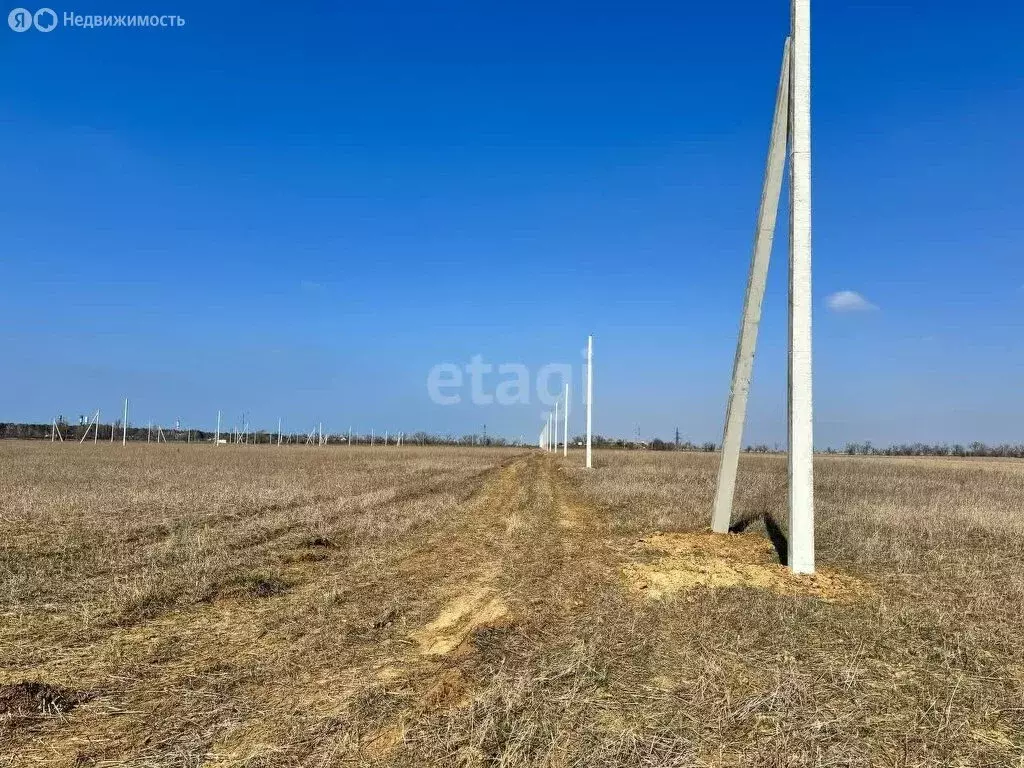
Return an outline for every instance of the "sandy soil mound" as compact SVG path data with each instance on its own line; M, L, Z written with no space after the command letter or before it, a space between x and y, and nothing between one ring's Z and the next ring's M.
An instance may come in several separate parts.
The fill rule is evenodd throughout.
M624 570L629 585L649 598L658 599L680 592L697 588L733 588L740 587L769 590L780 594L813 596L832 601L851 601L871 593L868 585L850 576L821 568L814 576L796 576L779 563L770 541L755 535L718 535L707 532L692 533L658 533L636 542L633 555L638 560L627 565Z

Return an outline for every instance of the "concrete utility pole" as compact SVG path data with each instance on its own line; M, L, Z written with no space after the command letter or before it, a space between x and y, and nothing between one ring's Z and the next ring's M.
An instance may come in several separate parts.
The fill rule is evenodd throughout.
M221 417L221 412L222 411L218 410L217 415L217 421L216 428L215 439L214 446L219 445L220 439Z
M123 430L122 443L123 447L126 446L127 434L128 422L129 402L128 398L125 398L124 407L124 417Z
M556 399L554 414L554 424L553 447L556 452L558 445L559 417L559 403Z
M593 376L593 335L588 336L587 355L586 400L586 450L585 465L588 469L592 468L592 402L593 396L592 392Z
M811 224L811 131L810 0L791 0L792 80L790 99L790 290L789 313L790 341L789 366L789 565L794 573L811 574L815 569L814 546L812 344L812 306L811 275L812 247Z
M730 522L737 467L762 301L779 199L787 138L789 143L790 184L789 281L788 452L789 566L795 574L814 573L813 426L812 356L811 233L810 0L791 0L791 32L785 48L753 255L733 373L712 523L714 531L727 532Z
M763 300L779 205L786 155L790 74L790 41L788 37L785 42L766 167L754 240L753 252L744 300L740 332L735 356L715 498L712 525L714 532L727 533L730 526L738 463Z
M564 420L563 429L563 457L567 457L568 433L569 396L569 384L566 382L564 390L564 403L565 403L563 416Z

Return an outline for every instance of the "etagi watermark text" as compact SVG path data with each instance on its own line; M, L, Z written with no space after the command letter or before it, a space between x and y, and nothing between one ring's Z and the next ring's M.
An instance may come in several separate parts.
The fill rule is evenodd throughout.
M456 405L462 403L467 383L469 390L469 402L475 405L531 405L531 389L536 402L551 407L563 394L565 386L572 383L572 366L564 363L551 363L541 366L533 377L527 365L519 363L494 364L485 362L481 355L474 355L466 365L450 363L437 364L430 369L426 382L428 394L432 402L439 405Z
M159 27L168 28L183 27L186 23L184 18L178 15L116 15L78 14L72 11L66 11L59 15L53 9L44 7L34 11L24 8L16 8L10 11L8 17L8 25L14 32L25 32L33 29L42 32L51 32L59 26L84 29L110 27L139 28Z

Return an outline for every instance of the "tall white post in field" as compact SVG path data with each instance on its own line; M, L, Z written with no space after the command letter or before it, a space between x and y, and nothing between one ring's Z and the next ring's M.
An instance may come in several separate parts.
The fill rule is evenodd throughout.
M727 533L730 527L738 464L766 281L773 242L785 163L789 114L789 89L791 77L790 56L790 41L788 37L785 42L760 205L757 216L752 257L744 300L740 331L735 355L730 392L727 407L723 440L712 519L712 530L718 533Z
M221 417L221 412L222 411L218 410L217 415L217 421L215 437L215 441L214 446L219 445L220 439Z
M790 215L789 377L788 396L789 424L789 565L794 573L809 574L815 571L814 544L812 368L811 237L811 133L810 0L791 0L792 78L790 97Z
M569 386L566 382L564 390L564 408L563 441L563 457L567 457L568 435L569 398Z
M100 411L98 408L95 415L94 443L94 447L98 442L98 428L100 420Z
M593 337L588 335L587 356L586 397L586 456L585 465L588 469L592 468L592 404L593 394L592 390L593 384Z
M124 405L124 417L123 428L122 445L126 446L128 424L129 402L128 398L125 398Z
M558 444L559 418L559 403L557 399L555 403L554 420L553 449L557 451Z

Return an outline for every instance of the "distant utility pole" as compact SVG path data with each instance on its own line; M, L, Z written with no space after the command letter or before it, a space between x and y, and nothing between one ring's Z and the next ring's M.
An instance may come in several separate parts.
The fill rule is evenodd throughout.
M680 434L679 429L680 428L676 427L675 432L675 447L677 451L680 446Z
M87 422L87 427L85 432L84 432L80 441L80 445L84 443L89 433L90 428L98 430L99 410L97 410L93 418L93 422ZM95 442L95 431L94 433L94 444Z
M559 417L559 403L556 398L553 421L554 425L553 448L556 452L558 445Z
M128 424L129 402L128 398L126 396L124 403L124 421L123 428L122 445L126 446Z
M593 393L592 389L593 385L593 335L588 336L587 355L586 401L586 458L585 465L588 469L592 468L592 405Z
M215 437L215 441L214 446L219 445L220 441L221 417L221 412L219 409L217 412L217 420Z
M564 414L563 437L563 457L567 457L568 437L569 396L569 385L567 382L564 389Z

